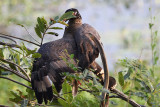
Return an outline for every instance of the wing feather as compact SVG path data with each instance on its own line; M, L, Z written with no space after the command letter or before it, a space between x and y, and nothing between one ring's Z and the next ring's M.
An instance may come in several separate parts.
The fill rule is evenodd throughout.
M99 41L100 39L100 37L98 33L94 28L87 24L83 24L80 28L78 28L74 34L75 36L76 44L78 49L78 53L79 65L82 69L82 70L89 66L94 60L98 57L99 53L98 49L96 45L92 39L90 38L90 34L94 35Z

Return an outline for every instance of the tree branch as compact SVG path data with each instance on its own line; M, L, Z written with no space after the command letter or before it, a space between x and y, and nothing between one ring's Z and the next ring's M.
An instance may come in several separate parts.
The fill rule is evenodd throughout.
M21 48L19 45L15 44L8 43L0 42L0 45L5 45L11 47Z
M21 40L35 45L40 47L40 45L36 43L30 41L17 37L5 34L1 33L0 34L2 35L13 38Z
M2 38L8 39L12 41L16 44L18 43L14 40L8 37L2 36L0 36Z
M111 97L114 98L119 98L129 103L134 107L141 107L141 105L140 105L133 100L131 100L128 96L116 89L112 89L111 92L119 96L115 97Z
M0 64L0 68L5 69L3 70L7 70L13 73L27 81L29 82L31 81L27 78L25 77L27 76L25 76L19 71L14 70L7 67L5 67L1 65Z
M0 59L1 61L9 63L14 65L18 67L27 77L31 82L31 79L24 69L22 68L17 64L7 60L3 59L0 57Z
M18 44L14 44L8 43L0 42L0 45L5 45L6 46L13 47L21 49L21 46L17 45ZM30 50L28 47L27 50Z
M23 86L32 90L32 88L22 83L16 81L7 77L0 76L0 78L6 79L13 82Z

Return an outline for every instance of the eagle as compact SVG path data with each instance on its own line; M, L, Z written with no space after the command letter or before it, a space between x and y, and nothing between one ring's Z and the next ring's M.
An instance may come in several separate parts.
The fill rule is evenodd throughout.
M38 51L41 55L41 58L36 58L33 63L33 67L31 75L31 80L32 88L34 91L39 104L43 104L43 100L44 101L46 105L48 100L50 101L54 98L53 94L52 87L53 83L56 89L58 93L59 92L60 92L62 88L62 85L64 81L64 77L61 73L67 72L72 73L76 73L73 69L69 67L63 59L64 58L69 62L72 60L73 64L74 64L78 67L80 67L82 71L91 67L93 69L98 73L101 72L102 68L95 61L99 54L99 51L94 41L90 38L90 34L94 35L100 41L100 37L98 33L93 27L88 24L83 24L82 22L82 18L78 10L74 8L70 8L72 9L65 10L67 11L64 13L72 11L75 16L75 18L68 19L68 25L69 26L65 27L64 33L62 38L57 40L46 43L42 45ZM69 54L74 54L74 58L72 59L66 55ZM67 53L68 54L64 54L66 51L67 49ZM59 56L63 56L63 58L61 57Z

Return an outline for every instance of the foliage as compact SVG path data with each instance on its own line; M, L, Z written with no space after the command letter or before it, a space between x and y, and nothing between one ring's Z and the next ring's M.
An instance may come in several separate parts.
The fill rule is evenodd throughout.
M151 39L152 61L152 67L143 61L139 59L135 60L136 59L129 59L127 58L119 60L117 64L120 66L121 70L118 74L118 81L120 85L123 92L131 98L135 97L139 100L142 100L146 105L156 107L160 104L159 100L160 80L155 74L156 69L159 58L158 53L157 47L158 31L153 32L153 28L154 24L152 22L148 24L151 31ZM80 67L78 67L78 60L75 61L74 54L69 55L66 49L60 58L62 58L66 64L76 72L75 74L65 72L62 75L66 76L65 80L62 86L62 92L58 93L53 85L53 95L57 96L57 100L52 101L49 105L58 105L66 107L79 107L84 106L88 107L92 106L95 107L99 106L102 100L101 93L104 92L110 94L109 90L105 90L99 82L99 78L95 75L92 69L86 69L82 72ZM27 81L23 86L27 83L27 86L31 86L30 82L30 78L32 66L33 59L42 57L39 53L36 53L37 49L28 49L24 43L21 43L19 46L15 41L15 44L9 45L4 42L0 42L5 44L0 49L0 77L7 77L10 81L10 75L15 74L20 77ZM62 15L61 17L57 16L55 18L51 18L48 24L44 17L37 17L37 23L35 27L35 31L37 35L41 40L39 41L35 40L33 36L29 34L35 41L36 43L31 42L23 39L24 41L40 46L43 44L44 38L47 34L57 36L59 35L54 30L62 30L62 28L53 26L54 24L59 23L63 25L68 26L68 25L65 21L68 19L75 17L73 13L69 12ZM19 89L14 90L10 91L11 97L8 99L13 102L18 106L36 106L37 102L35 98L33 90L26 88L25 92ZM78 84L73 91L72 85L73 87L73 81L76 81ZM74 90L77 94L76 96L72 95ZM19 25L27 30L24 25L19 24ZM111 101L111 104L116 105L114 101ZM63 54L69 57L63 57ZM52 29L52 32L47 30ZM20 83L19 81L16 82Z
M118 73L119 75L119 84L120 84L123 91L126 94L133 97L134 96L136 96L142 100L146 101L149 106L158 106L158 102L160 103L158 99L159 99L159 93L158 93L160 88L159 86L159 82L160 82L158 78L152 76L152 71L148 68L146 66L144 62L139 60L129 59L125 58L127 59L119 60L120 61L116 64L123 66L121 67L125 67L123 68L125 69Z
M160 81L159 77L155 75L158 71L159 68L158 67L159 56L158 42L158 31L153 29L154 26L153 19L155 20L155 17L152 17L151 7L149 10L151 13L151 22L149 23L149 27L151 35L151 43L152 61L152 65L147 65L149 64L145 62L147 61L143 61L139 59L127 59L129 58L122 59L117 62L117 65L120 66L121 71L119 72L118 73L118 80L121 87L121 88L125 94L133 98L134 97L136 96L138 102L138 98L142 102L148 106L156 107L159 106L160 102L159 100L160 96L159 92L160 88Z
M92 105L96 106L95 107L100 105L101 98L101 94L103 91L108 92L108 90L104 90L102 85L97 81L98 79L94 73L90 71L94 71L92 70L87 70L87 69L83 72L82 72L80 67L76 66L78 65L78 60L74 61L74 54L69 55L66 49L65 51L60 58L62 58L70 68L71 68L78 73L71 74L67 73L63 73L66 77L65 81L62 86L62 90L61 97L54 101L50 103L50 105L54 105L71 106L75 107L76 106L82 106L85 104L89 107ZM10 75L15 73L18 76L15 72L17 72L22 75L23 79L27 80L30 87L30 78L32 66L32 61L33 63L34 58L39 58L42 56L38 53L36 53L37 49L36 48L32 50L28 48L24 45L24 42L19 45L16 44L16 47L10 47L10 46L6 44L1 47L3 48L0 48L0 59L1 77L5 75L7 77ZM37 35L41 40L40 42L36 40L35 40L33 36L29 34L29 36L33 38L34 39L36 43L33 44L40 46L43 44L43 40L47 33L48 34L58 36L57 32L52 31L48 32L48 29L58 30L60 29L61 30L62 28L52 26L56 23L59 23L67 26L69 25L64 22L67 20L71 18L75 17L73 13L74 12L68 12L59 17L51 18L49 24L47 24L47 22L44 18L44 17L40 18L39 16L37 19L37 23L35 29L35 31ZM8 99L11 101L19 105L24 106L33 106L37 105L36 101L35 100L34 92L28 88L27 88L24 94L19 88L15 91L10 91L10 93L13 97ZM77 95L75 96L72 95L72 90L71 85L74 79L75 80L76 80L78 84L78 90L76 90ZM56 96L58 97L59 95L56 90L53 86L53 91ZM18 24L19 25L27 30L24 25ZM67 55L68 56L67 60L63 55ZM22 40L30 43L32 42L22 39ZM16 81L19 83L21 82ZM10 79L9 77L8 80ZM85 103L84 101L85 98Z
M30 82L30 78L32 66L32 61L33 63L34 58L40 58L42 54L36 53L37 49L38 48L36 48L32 50L26 47L23 42L19 45L15 42L15 44L8 45L7 43L3 42L0 43L4 44L0 49L0 76L1 78L5 78L9 80L13 80L8 77L12 74L17 74L15 75L19 76L28 81L27 85L28 84L31 85ZM57 37L57 33L53 32L47 32L48 29L52 29L56 30L59 29L63 29L58 27L53 27L52 25L56 23L62 23L63 25L67 25L64 21L65 19L69 17L71 18L76 17L72 15L74 14L70 12L71 13L65 13L62 18L61 16L61 21L59 18L55 20L50 20L49 24L48 26L46 19L45 21L44 17L40 18L39 16L37 19L37 23L35 29L35 31L38 37L41 38L41 43L35 40L33 36L28 32L31 37L37 42L39 43L38 46L42 45L44 37L47 34L56 35ZM33 91L27 88L25 93L18 89L16 92L12 91L10 92L13 97L14 95L14 98L9 98L9 100L16 103L22 105L20 106L30 105L34 105L36 104L35 98ZM24 25L19 24L20 26L25 28L27 30ZM27 42L32 43L32 42L22 39L20 39ZM15 81L19 83L21 82ZM37 45L36 43L33 44ZM6 36L8 35L3 35Z
M85 107L91 107L91 106L95 107L99 106L100 103L95 96L90 93L85 91L81 91L74 97L73 98L72 93L70 93L72 89L70 85L65 81L63 84L62 91L64 94L61 96L63 97L67 100L65 101L61 99L58 99L58 102L64 107L80 107L84 106L85 103Z
M85 103L86 105L86 107L90 107L91 105L96 107L100 105L101 97L101 93L107 90L103 90L103 86L96 80L98 79L94 73L87 69L85 69L82 73L81 68L77 66L78 65L74 63L74 56L73 54L69 55L67 51L67 50L64 51L66 52L62 54L62 56L60 56L66 63L66 64L76 72L78 72L73 74L66 72L63 73L66 77L65 81L62 86L62 96L65 100L59 98L58 101L62 106L66 107L70 106L71 107L79 107L84 106ZM72 91L71 85L73 82L73 80L76 80L78 83L78 92L76 96L74 96L72 95L73 89ZM65 59L67 58L63 57L63 54L65 54L66 57L67 55L69 59ZM81 72L79 72L80 70Z

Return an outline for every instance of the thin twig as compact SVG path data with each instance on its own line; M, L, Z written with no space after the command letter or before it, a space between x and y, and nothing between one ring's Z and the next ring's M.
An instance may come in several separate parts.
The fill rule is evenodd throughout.
M116 95L111 95L113 96L109 96L109 98L122 98L120 96Z
M40 47L43 43L44 37L47 31L53 24L52 24L48 26L44 32L42 37Z
M25 26L23 26L25 30L26 30L30 37L38 43L40 44L41 43L37 41L30 33Z
M27 77L31 82L31 79L24 69L17 64L7 60L3 59L0 57L0 60L14 65L18 67Z
M5 45L6 46L13 47L21 49L21 46L20 45L8 43L0 42L0 45ZM27 50L30 50L28 47Z
M43 43L44 37L47 31L51 25L49 26L48 26L44 32L42 37L40 47Z
M78 86L81 90L78 91L86 91L91 93L96 92L100 92L98 91L94 91L85 89L79 86Z
M138 59L140 60L142 55L142 53L144 49L142 48Z
M0 76L0 78L6 79L13 82L23 86L28 88L32 90L32 88L24 84L14 80L7 77Z
M25 77L21 72L17 70L18 71L8 68L9 67L5 67L1 65L0 64L0 68L5 69L3 70L7 70L15 74L21 78L22 78L27 81L30 82L30 81L27 77L26 79L26 75Z
M15 42L16 45L18 43L14 40L8 37L2 36L0 36L2 38L8 39L14 42Z
M40 45L36 43L30 41L17 37L5 34L1 33L0 34L2 35L13 38L21 40L35 45L40 47Z

